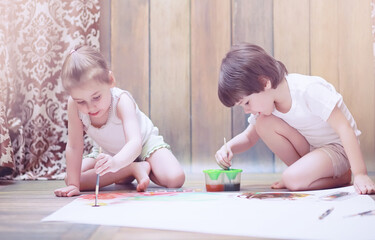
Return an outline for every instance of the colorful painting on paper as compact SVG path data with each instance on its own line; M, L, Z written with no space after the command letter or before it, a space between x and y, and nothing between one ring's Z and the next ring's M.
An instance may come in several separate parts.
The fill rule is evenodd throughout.
M156 192L134 192L112 193L99 193L98 198L99 205L115 204L119 204L132 201L187 201L211 201L221 199L223 196L223 194L211 192L205 192L183 191L160 191ZM77 198L79 201L94 202L95 198L95 194L89 194L87 195L83 195ZM225 194L228 198L232 198L238 195L230 192L229 194Z
M268 200L296 200L308 197L312 197L314 195L310 194L299 193L281 192L251 192L247 193L244 193L238 196L241 198L253 199Z
M91 207L94 202L95 194L81 196L44 219L42 221L62 221L87 224L144 228L217 234L236 236L249 236L257 238L296 239L375 239L375 233L372 228L375 224L375 215L370 211L375 209L375 203L369 196L356 194L353 187L337 189L292 193L287 192L263 193L215 192L158 192L100 193L99 198L100 207ZM339 201L334 200L328 201L320 199L324 196L334 195L338 192L349 192L352 197ZM320 215L333 207L334 211L322 220L318 220Z
M335 192L335 193L324 196L323 196L319 199L329 201L339 200L343 200L348 198L354 195L347 192Z

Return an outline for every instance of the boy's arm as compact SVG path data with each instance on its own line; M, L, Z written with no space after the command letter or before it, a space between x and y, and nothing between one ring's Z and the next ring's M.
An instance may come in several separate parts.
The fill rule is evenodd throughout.
M244 130L244 131L236 136L227 143L227 146L223 145L216 153L215 156L217 162L219 166L225 169L229 168L231 165L231 160L234 154L240 153L245 151L255 145L259 138L258 134L256 133L255 126L251 124Z
M242 132L229 141L228 144L229 147L232 151L235 154L243 152L249 149L254 146L259 139L259 137L257 133L253 124L249 124L247 128Z
M347 120L345 116L340 109L336 106L327 121L330 125L339 135L346 153L350 162L351 170L354 176L354 186L358 192L362 194L366 194L375 193L375 185L373 181L368 177L365 162L364 162L360 146L354 131L350 125L349 121Z
M75 105L75 104L71 98L69 98L68 103L68 138L66 148L66 161L67 171L66 181L67 187L61 188L54 191L57 196L68 196L68 197L79 194L80 183L81 169L83 150L83 126L81 121L78 115L78 110Z

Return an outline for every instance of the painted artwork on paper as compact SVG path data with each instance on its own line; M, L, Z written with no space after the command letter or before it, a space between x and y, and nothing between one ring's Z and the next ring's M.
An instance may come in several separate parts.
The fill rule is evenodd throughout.
M169 201L167 202L176 201L212 201L216 200L221 199L225 196L229 198L233 198L236 197L236 194L226 194L224 195L219 193L209 192L182 191L150 191L148 192L132 192L110 193L100 193L98 196L98 204L101 206L118 204L135 201ZM78 201L85 202L91 206L94 202L95 198L95 194L86 194L78 197Z
M328 201L343 200L351 197L355 195L354 194L350 194L350 192L349 192L339 191L341 192L336 192L331 194L325 195L319 198L322 200Z
M161 191L137 192L100 192L98 202L101 206L94 209L95 194L82 195L67 205L42 220L43 221L62 221L78 223L117 226L160 229L164 230L183 231L240 236L291 239L356 239L360 236L364 239L375 239L375 234L372 230L375 225L375 203L369 196L356 194L353 186L344 188L318 191L296 192L255 192L251 193L229 192ZM330 208L335 209L323 220L319 220L319 216ZM289 227L293 225L293 232Z
M310 198L314 196L313 194L300 193L282 192L247 192L249 193L244 193L238 196L238 197L242 198L251 199L270 200L296 200L305 198L310 197Z

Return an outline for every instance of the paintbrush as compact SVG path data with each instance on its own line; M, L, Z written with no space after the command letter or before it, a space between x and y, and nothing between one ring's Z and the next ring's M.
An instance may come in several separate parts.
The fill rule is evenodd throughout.
M228 159L228 150L226 138L224 136L224 144L226 151L226 156ZM230 170L230 167L228 167L227 170Z
M224 136L224 143L226 151L226 156L228 159L228 150L226 138ZM230 177L227 175L229 182L230 186L232 183ZM230 167L229 167L225 170L230 170Z
M101 175L97 174L96 186L95 191L95 202L94 207L98 207L99 206L98 204L98 200L99 184L99 180L100 176ZM101 154L101 146L99 149L99 154Z

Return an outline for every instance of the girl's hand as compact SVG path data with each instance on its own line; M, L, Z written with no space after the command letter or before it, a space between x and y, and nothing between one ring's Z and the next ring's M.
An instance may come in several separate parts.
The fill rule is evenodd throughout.
M78 187L73 185L69 185L69 186L57 189L54 192L57 197L70 197L81 194L80 193L80 191Z
M230 168L231 164L231 160L233 156L233 153L229 147L227 148L224 144L216 153L215 155L216 161L219 166L224 169L226 169Z
M354 180L353 184L356 190L359 194L371 194L375 193L375 183L371 180L367 174L359 174L354 176Z
M115 172L119 170L120 168L120 167L116 160L111 156L107 154L102 153L98 155L98 156L96 159L95 170L96 174L98 174L101 176L109 172Z

